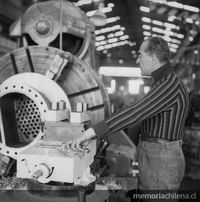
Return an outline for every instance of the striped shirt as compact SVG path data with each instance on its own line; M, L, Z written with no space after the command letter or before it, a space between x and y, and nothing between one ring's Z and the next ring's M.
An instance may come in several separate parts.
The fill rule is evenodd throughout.
M155 71L151 74L153 81L150 91L140 100L132 104L131 105L116 112L110 116L96 124L92 126L94 130L97 137L102 139L113 133L126 128L135 123L141 122L141 135L147 137L159 138L163 138L171 141L181 139L182 132L189 109L189 95L186 87L181 80L175 73L170 63L169 62L164 65Z

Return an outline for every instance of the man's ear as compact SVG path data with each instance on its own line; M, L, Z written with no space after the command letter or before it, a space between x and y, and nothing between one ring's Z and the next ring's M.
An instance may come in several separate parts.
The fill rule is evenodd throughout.
M150 61L152 61L152 65L155 65L157 63L158 59L156 55L154 54L151 55L152 60Z

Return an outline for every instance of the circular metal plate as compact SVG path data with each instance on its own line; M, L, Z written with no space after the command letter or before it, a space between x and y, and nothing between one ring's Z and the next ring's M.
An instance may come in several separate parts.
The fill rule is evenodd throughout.
M15 85L24 84L29 86L33 88L43 95L45 97L51 102L58 102L62 100L66 102L66 107L71 110L71 106L69 102L68 98L66 94L58 84L52 80L43 75L37 73L33 73L27 72L25 73L23 73L17 74L9 78L2 83L2 85L7 86L5 85L11 84Z

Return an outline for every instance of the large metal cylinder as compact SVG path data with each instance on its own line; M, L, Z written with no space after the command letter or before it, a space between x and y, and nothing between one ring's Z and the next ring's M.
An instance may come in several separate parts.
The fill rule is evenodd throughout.
M95 47L95 43L94 26L84 12L80 8L75 6L72 2L65 1L52 0L50 1L36 3L29 7L21 18L14 23L10 28L10 35L13 37L20 37L20 46L33 46L35 45L48 47L47 46L58 48L71 53L79 58L84 60L89 50L92 50L93 51ZM91 57L91 51L90 52Z
M108 95L103 84L95 71L85 62L70 54L56 48L50 47L30 46L26 48L20 48L0 58L0 80L1 84L0 88L1 130L1 135L0 152L15 159L18 153L36 141L39 134L42 133L40 124L44 119L46 111L50 108L50 103L54 101L66 101L68 110L73 110L78 102L88 103L89 110L91 111L91 125L92 125L103 119L110 114L110 107ZM61 71L51 79L44 75L48 71L57 55L58 55L68 61Z

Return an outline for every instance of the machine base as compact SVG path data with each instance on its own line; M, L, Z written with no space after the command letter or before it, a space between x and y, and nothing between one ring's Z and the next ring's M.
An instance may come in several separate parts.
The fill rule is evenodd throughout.
M82 194L88 195L92 193L94 191L95 187L95 182L90 183L88 186L75 185L66 183L52 182L46 183L48 184L44 184L37 182L38 181L28 179L27 182L27 190L32 194L37 195L41 197L49 198L56 197L66 197L64 198L77 197L80 193L79 194L80 189L82 192Z

